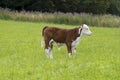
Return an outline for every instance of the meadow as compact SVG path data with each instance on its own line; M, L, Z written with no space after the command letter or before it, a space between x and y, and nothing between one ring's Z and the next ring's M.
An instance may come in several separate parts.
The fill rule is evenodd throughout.
M42 39L41 32L43 27L47 25L60 27L65 28L72 28L77 26L71 25L59 24L39 22L39 23L30 22L18 21L4 20L0 20L0 80L120 80L120 28L103 28L102 26L99 28L94 26L90 26L90 28L93 33L91 36L87 36L83 37L80 43L77 48L77 53L76 57L73 57L69 58L67 53L66 46L63 46L59 52L56 46L55 44L53 50L53 55L54 59L52 60L47 59L45 55L44 49L41 45L41 37Z

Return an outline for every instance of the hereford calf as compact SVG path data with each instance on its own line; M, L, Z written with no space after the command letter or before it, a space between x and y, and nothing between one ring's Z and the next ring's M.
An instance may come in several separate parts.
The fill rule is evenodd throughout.
M85 24L84 24L79 27L71 29L65 29L54 27L45 26L43 29L42 34L43 38L44 36L45 48L46 56L51 59L53 58L52 54L53 42L54 42L59 46L62 44L66 44L68 52L69 57L71 54L76 54L76 47L80 41L81 37L85 35L91 35L92 32L90 31L89 27Z

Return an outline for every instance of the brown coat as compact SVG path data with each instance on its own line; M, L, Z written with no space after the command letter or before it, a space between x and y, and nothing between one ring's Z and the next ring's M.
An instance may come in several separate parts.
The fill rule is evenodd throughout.
M50 47L52 48L52 44L49 44L50 40L52 40L52 39L57 43L65 43L67 47L68 51L68 53L72 53L71 48L71 43L75 40L77 40L75 39L81 35L78 33L80 27L75 28L71 29L65 29L54 27L49 27L47 26L43 28L42 34L44 38L45 42L45 49L49 49L47 48ZM81 27L81 29L80 32L82 29Z

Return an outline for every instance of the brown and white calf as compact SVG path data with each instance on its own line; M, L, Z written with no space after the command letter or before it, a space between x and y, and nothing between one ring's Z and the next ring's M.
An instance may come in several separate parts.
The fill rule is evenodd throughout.
M55 42L58 46L58 47L62 44L66 44L68 52L69 57L71 54L76 54L76 47L80 41L81 37L85 35L91 35L92 32L90 31L89 27L85 24L84 24L82 25L79 27L78 27L71 29L65 29L54 27L45 26L43 29L42 34L42 35L44 38L45 46L45 50L47 58L53 59L51 58L53 58L52 54L53 42Z

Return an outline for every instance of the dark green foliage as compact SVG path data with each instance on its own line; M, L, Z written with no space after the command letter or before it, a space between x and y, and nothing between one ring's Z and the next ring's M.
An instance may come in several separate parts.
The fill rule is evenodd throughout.
M9 8L15 10L21 10L34 11L49 12L72 12L72 13L76 12L80 13L83 12L97 14L104 14L109 13L117 15L120 15L120 0L1 0L0 2L0 6L4 8Z
M110 13L115 14L120 16L120 0L111 0L110 7L108 9L109 14Z

